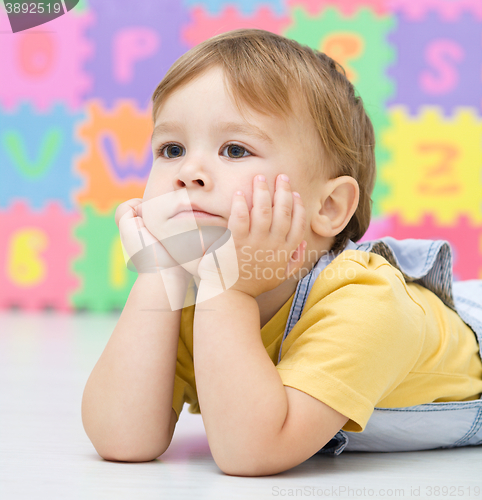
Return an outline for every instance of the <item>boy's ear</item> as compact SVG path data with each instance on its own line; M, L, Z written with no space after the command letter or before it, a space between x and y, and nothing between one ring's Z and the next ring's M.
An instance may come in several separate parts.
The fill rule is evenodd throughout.
M330 179L323 185L322 194L315 205L313 214L311 220L311 228L317 234L324 237L330 237L335 236L341 232L346 226L355 212L357 208L359 200L359 186L356 180L350 176L341 176L334 179Z

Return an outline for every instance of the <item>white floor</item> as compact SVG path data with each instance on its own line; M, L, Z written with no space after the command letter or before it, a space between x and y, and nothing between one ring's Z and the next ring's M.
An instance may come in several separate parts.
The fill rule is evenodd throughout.
M161 459L144 463L121 463L105 461L99 457L83 430L80 409L83 388L115 325L119 314L100 315L96 314L25 313L16 312L0 312L0 500L74 499L219 499L233 498L266 499L275 497L398 498L482 498L482 446L456 449L384 454L346 452L337 457L315 456L294 469L274 476L251 478L227 476L218 469L211 456L201 416L189 414L185 405L170 448Z

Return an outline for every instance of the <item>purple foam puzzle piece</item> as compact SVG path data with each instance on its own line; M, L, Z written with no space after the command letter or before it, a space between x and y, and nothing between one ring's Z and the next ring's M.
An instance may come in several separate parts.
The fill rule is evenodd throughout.
M138 3L115 0L91 0L89 3L95 18L93 25L88 31L88 36L94 40L95 53L91 61L86 64L87 69L94 75L94 85L87 98L100 97L107 108L120 98L132 98L145 108L154 90L174 61L190 48L182 42L181 29L189 18L188 12L181 2L171 2L167 0L144 0Z
M407 106L413 115L421 105L436 105L441 107L446 115L451 115L456 106L471 106L479 110L482 99L482 83L481 79L482 55L480 44L482 23L466 13L455 22L444 21L434 13L430 13L423 21L411 21L399 16L397 29L391 34L390 39L395 45L397 53L397 62L389 71L396 83L396 91L393 97L389 100L388 105L402 104Z

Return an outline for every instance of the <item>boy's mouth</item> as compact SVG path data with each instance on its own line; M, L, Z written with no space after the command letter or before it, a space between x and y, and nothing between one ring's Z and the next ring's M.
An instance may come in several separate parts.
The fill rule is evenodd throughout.
M204 210L200 207L194 204L190 204L190 206L180 205L175 211L171 218L180 218L188 216L199 218L219 217L219 216L211 213Z
M181 218L187 216L192 216L192 215L196 218L205 218L216 217L218 218L219 216L206 212L202 211L194 210L188 210L184 211L180 211L171 218Z

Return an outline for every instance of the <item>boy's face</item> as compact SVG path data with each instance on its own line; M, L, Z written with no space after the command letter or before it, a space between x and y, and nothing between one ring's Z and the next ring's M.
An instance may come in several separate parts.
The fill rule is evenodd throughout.
M290 179L292 191L300 192L306 211L308 232L310 227L310 210L316 198L316 191L313 187L313 172L320 167L323 152L319 136L311 119L300 112L285 122L277 117L269 117L245 108L247 123L225 90L222 70L216 67L174 92L162 106L156 120L152 143L154 161L144 194L144 201L181 189L186 189L191 203L203 211L216 215L216 217L203 217L196 215L196 224L201 225L215 225L227 227L234 193L239 190L244 192L248 207L252 209L253 179L258 173L265 176L273 199L276 178L280 174L286 174ZM249 133L256 126L272 140L265 140ZM247 130L225 129L225 123L238 124ZM162 123L166 125L156 130Z

